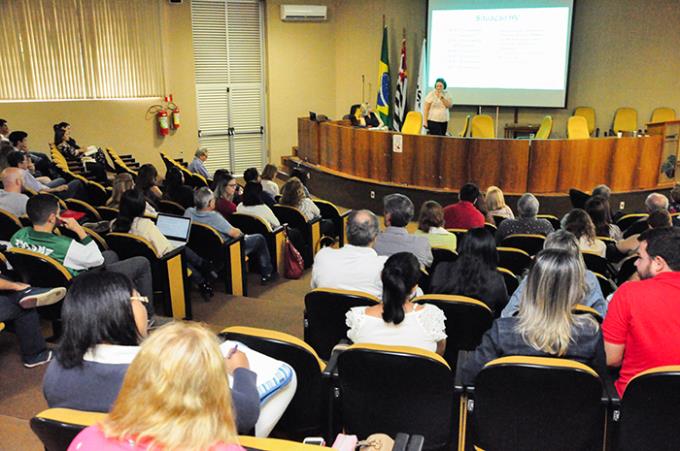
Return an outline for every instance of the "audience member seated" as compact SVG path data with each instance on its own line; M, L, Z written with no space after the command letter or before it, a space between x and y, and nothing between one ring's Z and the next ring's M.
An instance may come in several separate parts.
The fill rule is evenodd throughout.
M384 222L386 227L377 237L375 243L374 248L378 255L387 256L400 252L410 252L416 256L422 267L428 267L432 264L433 258L430 243L426 237L409 234L406 227L414 216L414 206L411 200L407 196L396 193L385 196L383 200L384 210Z
M32 227L25 227L16 232L12 237L10 241L13 247L26 249L49 256L65 266L68 271L74 276L82 272L104 265L105 269L125 275L131 279L141 294L149 298L153 295L152 280L150 265L147 259L143 257L134 257L119 261L118 257L115 252L108 250L101 253L95 241L91 238L74 218L65 218L60 216L60 210L57 200L52 196L45 194L40 194L30 198L27 204L27 214L32 223ZM78 235L78 240L62 235L53 234L57 223ZM153 306L148 304L149 312L153 313Z
M578 242L573 234L565 230L558 230L548 235L544 244L544 249L556 249L568 252L576 259L584 272L584 280L586 285L584 298L578 301L577 303L593 308L603 317L607 314L607 304L597 278L594 273L586 269L583 257L578 246ZM502 310L501 317L510 317L515 315L519 309L520 304L527 285L527 279L525 276L521 281L518 287L511 296L507 306Z
M10 127L9 129L8 121L4 119L0 119L0 143L9 143L9 139L8 136L10 132Z
M533 194L529 193L525 193L520 198L517 203L518 218L514 219L507 219L501 222L496 233L496 240L498 244L506 237L513 234L534 234L547 235L555 230L549 221L545 219L536 217L539 210L539 202Z
M459 190L459 201L444 208L444 213L445 227L448 229L452 228L469 229L483 227L485 222L485 217L475 206L478 200L480 193L479 189L474 183L467 183Z
M0 170L4 170L5 168L9 167L7 160L9 154L15 151L12 145L8 142L0 142Z
M623 236L622 232L618 226L612 223L610 208L608 200L606 198L599 196L593 196L585 203L585 209L594 224L596 233L597 236L608 237L616 241L622 240Z
M144 217L146 201L142 193L134 189L130 189L124 193L120 204L118 217L114 221L111 228L113 232L129 233L143 238L150 242L156 253L162 256L172 252L175 248L151 219ZM190 279L199 289L202 297L207 301L213 294L213 289L203 275L210 272L210 264L195 253L192 249L185 247L184 251L188 268L191 272Z
M421 305L410 302L415 295L420 274L419 262L414 255L408 252L398 252L388 258L381 273L383 288L382 303L371 307L356 307L349 310L346 315L346 322L349 329L347 335L352 342L399 346L411 346L443 354L446 345L445 320L444 314L438 307L428 304Z
M189 217L195 222L207 225L214 228L225 238L238 238L243 235L240 229L234 227L219 213L215 209L215 199L211 190L205 186L195 191L194 200L195 207L191 207L186 210L184 216ZM266 284L271 280L274 274L266 239L260 234L244 235L244 247L245 253L255 259L258 264L260 271L262 284Z
M264 168L261 175L261 183L264 191L265 191L275 198L277 196L280 194L278 184L274 181L278 172L278 170L276 166L272 164L267 164Z
M124 382L128 368L136 357L144 349L167 363L175 360L197 364L204 352L198 352L193 346L191 354L172 352L166 355L164 346L182 342L182 338L178 336L169 341L151 337L150 345L140 349L139 345L147 335L147 315L143 305L147 300L140 296L127 278L122 275L106 272L85 274L75 279L67 294L62 311L62 318L64 326L63 336L56 350L56 356L47 369L43 383L43 390L48 406L99 412L107 412L111 410ZM256 374L248 369L247 361L242 353L238 351L227 360L227 365L233 369L233 388L235 409L237 413L239 431L246 433L256 424L259 411L259 399L256 386ZM147 391L147 396L161 396L164 404L170 402L170 394L176 394L180 386L186 385L186 380L179 380L183 375L195 381L213 367L204 366L189 372L176 368L169 374L157 367L147 367L144 371L149 380L144 383L138 380L139 388L148 390L150 380L156 380L168 383L168 378L177 381L177 387L157 393ZM148 401L140 400L140 404L148 405ZM224 386L228 385L225 371Z
M135 179L135 188L144 194L147 202L156 210L158 210L159 202L163 198L163 193L158 186L158 172L154 165L148 163L141 166Z
M4 169L0 175L4 189L0 190L0 208L18 217L26 214L26 207L29 197L22 193L23 189L23 170L13 167L9 167Z
M317 206L310 198L305 196L304 190L304 186L300 180L296 177L289 177L281 189L281 197L279 203L296 208L301 211L306 220L310 221L321 217L320 209ZM321 234L324 236L336 236L334 223L328 219L322 219L320 224Z
M647 229L654 229L671 227L673 226L672 219L669 212L665 210L655 210L649 214L645 221L646 221ZM641 234L634 234L626 238L618 241L616 245L617 249L622 253L633 254L637 252L640 244L638 238ZM630 280L639 280L635 273Z
M134 180L131 174L125 173L120 173L115 176L112 185L112 193L106 203L107 207L118 209L120 204L121 199L124 192L135 187ZM149 216L156 217L158 212L146 201L145 214Z
M455 252L457 248L457 242L456 235L443 228L444 222L444 214L441 205L435 201L426 201L421 207L418 222L418 230L416 230L415 235L424 235L428 240L432 248L441 248L450 250Z
M604 258L606 257L606 246L604 242L596 238L595 226L586 211L582 209L573 209L562 219L562 228L572 233L577 239L580 250L594 253Z
M11 143L15 150L28 154L32 164L36 171L36 176L41 176L50 177L53 172L51 161L45 154L31 151L29 146L28 133L21 131L12 131L9 136L10 143Z
M83 159L85 153L71 136L71 125L65 122L61 122L53 126L54 134L54 145L64 156L67 160L78 161L82 163L85 171L90 172L99 183L107 185L108 181L106 174L106 159L100 149L93 156Z
M69 451L90 450L112 451L117 450L143 451L151 449L235 451L244 451L238 443L238 433L241 429L243 416L257 417L257 411L244 412L237 390L229 390L227 374L233 370L233 364L225 363L216 339L206 328L197 324L185 323L174 323L162 327L143 343L137 355L130 365L111 413L102 422L84 429L72 442Z
M680 184L676 184L670 192L670 203L668 209L670 213L680 213Z
M625 283L616 291L609 305L609 310L603 324L603 330L608 366L621 367L618 379L615 384L619 394L623 396L628 382L637 374L653 367L680 364L680 229L674 227L648 230L640 235L639 258L636 262L637 273L642 280Z
M247 169L244 172L243 176L245 183L252 182L261 183L261 179L257 168L252 167ZM277 203L276 198L267 191L263 191L261 195L263 203L270 207L271 207Z
M291 170L290 177L296 177L300 180L303 185L303 189L305 196L311 198L311 196L307 186L308 181L310 176L308 171L305 170L302 166L298 166Z
M236 180L233 176L226 174L217 184L215 189L216 209L225 219L228 219L232 214L236 212L237 206L235 199L240 188Z
M195 155L193 159L188 165L188 170L194 173L196 173L202 176L207 180L210 179L209 173L204 163L208 158L208 148L200 148L196 150Z
M166 173L163 185L163 199L175 202L179 204L185 209L193 206L193 193L194 191L192 187L184 184L184 177L182 171L175 167L171 167Z
M62 287L56 288L43 288L31 287L24 283L12 281L0 275L0 321L12 324L18 341L23 364L27 368L32 368L49 362L52 358L52 351L47 349L45 341L41 333L40 320L35 307L40 307L50 305L60 301L66 295L66 289Z
M14 151L7 156L7 160L9 167L19 168L22 172L23 184L23 188L36 192L52 193L63 199L82 197L83 183L79 180L72 180L66 184L64 180L60 178L49 182L48 184L44 184L37 180L31 173L29 169L30 159L27 153L18 151Z
M439 262L435 268L430 283L431 291L435 293L468 296L482 301L493 311L495 316L498 317L508 301L508 294L503 275L497 271L498 255L494 238L490 232L484 228L476 228L468 231L462 239L458 258L453 262Z
M485 199L486 207L488 211L488 215L492 217L496 216L505 218L514 219L514 214L512 210L505 202L504 195L501 189L496 186L489 186L486 192Z
M486 363L500 357L511 355L521 355L555 357L575 360L593 367L601 375L607 374L602 339L597 321L590 315L573 313L571 309L585 297L585 287L583 266L573 254L567 251L555 249L547 249L538 253L529 274L517 317L499 317L485 334L480 345L463 365L463 383L473 384L476 376Z
M242 202L238 204L236 212L258 217L268 223L273 227L277 227L280 226L280 222L271 209L267 205L263 203L261 194L263 189L262 184L255 182L248 182L245 186L242 198Z
M653 212L658 210L669 211L669 207L670 203L668 198L665 195L655 192L648 195L645 201L646 212L650 214ZM672 218L673 226L680 226L680 218ZM639 222L645 221L642 218Z
M311 288L330 288L365 292L381 298L383 292L381 277L381 272L387 257L378 255L373 248L379 229L378 217L369 210L354 210L349 214L346 229L347 244L340 248L324 247L316 254L312 271Z

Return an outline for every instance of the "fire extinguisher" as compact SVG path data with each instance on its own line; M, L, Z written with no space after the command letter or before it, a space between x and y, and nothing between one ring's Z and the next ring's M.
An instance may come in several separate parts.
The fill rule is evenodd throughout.
M158 111L157 115L159 128L159 132L161 136L167 136L169 133L169 120L167 111L164 108Z
M181 125L180 118L180 110L178 106L175 106L173 110L172 111L172 119L173 127L174 129L178 129Z

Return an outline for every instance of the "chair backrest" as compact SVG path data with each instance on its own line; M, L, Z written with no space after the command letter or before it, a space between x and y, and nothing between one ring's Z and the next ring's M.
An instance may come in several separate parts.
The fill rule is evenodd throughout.
M585 264L587 269L595 273L598 273L606 277L614 277L616 274L616 272L612 266L608 262L605 258L596 253L588 251L581 251Z
M595 130L596 123L596 119L595 110L591 107L577 107L574 111L573 116L580 116L586 119L588 134L589 136L592 135Z
M457 136L460 137L465 137L468 133L470 125L471 115L466 115L463 127L458 133Z
M333 221L336 236L340 237L340 241L341 245L344 245L345 237L344 239L346 223L346 219L350 212L341 213L339 208L333 203L327 200L315 199L314 200L315 205L319 208L322 218Z
M407 112L407 114L403 125L401 129L402 134L415 135L421 134L422 127L423 121L422 113L414 111Z
M338 356L338 369L343 427L347 433L365 437L373 433L382 432L394 437L399 432L424 435L426 450L452 449L456 439L458 417L457 412L458 397L454 390L454 375L446 361L435 353L414 348L371 345L352 345Z
M633 224L639 221L639 220L648 218L649 215L646 213L633 213L629 214L626 214L621 217L615 223L619 226L620 230L624 231L630 227Z
M97 211L102 219L102 220L106 220L110 221L116 219L120 211L116 208L105 206L99 206L95 208L97 209Z
M506 247L511 247L521 249L533 256L542 250L544 245L545 237L541 235L533 234L513 234L504 238L501 243L501 246Z
M107 154L108 154L112 161L117 173L127 173L133 176L133 177L137 175L137 171L130 168L122 159L114 149L107 147L105 149Z
M502 246L496 248L499 258L499 262L498 266L509 270L516 275L522 275L526 269L530 267L532 263L532 259L528 252L521 249Z
M272 211L282 224L287 223L289 227L293 227L303 232L309 229L309 225L305 217L299 209L285 205L277 204L272 207Z
M43 254L25 249L17 248L10 248L5 251L6 256L14 270L22 281L31 285L45 287L67 287L70 283L72 276L65 266L53 258Z
M546 115L541 122L540 126L535 136L536 139L548 139L551 133L553 122L551 115Z
M285 362L295 370L297 381L297 389L291 402L276 427L278 431L285 431L287 435L297 439L301 439L308 435L320 435L325 424L323 420L326 414L327 396L323 389L322 372L325 366L316 353L307 343L291 335L271 330L247 327L230 327L222 330L221 334L225 339L241 342L250 348L262 353L268 356Z
M142 256L148 259L152 266L160 257L151 243L147 240L139 236L128 233L113 232L106 235L106 241L111 250L115 251L121 260L137 256Z
M185 211L184 207L178 203L173 201L163 199L158 202L158 209L160 212L174 215L183 216Z
M23 227L18 217L11 213L5 210L0 209L0 240L9 241L14 234Z
M489 362L477 376L475 383L473 424L476 434L475 446L486 450L503 449L548 449L557 451L578 450L603 450L605 407L601 402L602 384L596 372L584 364L564 359L537 357L514 356L500 358Z
M517 276L510 270L503 267L498 267L497 270L503 277L506 288L507 293L510 295L515 292L519 285L519 281ZM498 314L501 312L496 312L494 313Z
M594 272L595 275L599 284L604 297L607 298L611 294L617 289L617 285L612 279L605 276L597 272Z
M567 129L567 133L568 139L590 139L590 134L588 124L586 118L580 116L571 116L568 120Z
M676 114L673 108L664 107L660 107L653 110L651 117L651 122L663 122L672 121L676 119Z
M102 219L100 215L96 208L84 201L77 199L70 198L65 200L68 209L84 213L92 221L101 221Z
M545 214L539 214L535 216L538 219L545 219L549 221L555 230L559 230L561 228L561 224L559 218L553 215Z
M637 112L635 109L628 107L622 107L617 109L614 117L612 129L615 133L621 131L628 132L632 132L637 130Z
M213 228L204 224L192 222L188 245L192 249L203 258L213 263L221 263L225 258L225 240L219 232Z
M458 258L458 254L450 249L444 248L433 247L432 250L433 258L433 262L430 268L430 272L433 272L433 268L439 263L444 262L454 262Z
M324 361L329 359L333 348L340 340L347 339L348 328L346 324L345 315L353 307L378 305L381 300L370 294L357 291L318 288L311 291L305 295L304 328L304 339Z
M680 365L652 368L637 375L631 379L622 398L616 449L622 451L645 450L671 450L680 449L680 434L678 434L677 413L677 407L680 403Z
M445 325L447 334L446 349L443 357L454 368L457 361L458 350L473 350L478 346L484 333L492 326L493 315L488 306L479 300L469 297L456 295L428 294L416 298L413 302L431 304L436 306L444 312L446 319Z
M488 115L481 114L473 117L471 121L471 137L476 138L495 138L494 122L492 117Z
M618 273L616 278L616 282L619 286L628 280L637 270L635 264L639 256L637 255L633 255L628 257L621 262Z
M46 451L65 451L78 433L87 427L95 424L103 420L108 414L104 413L83 411L63 408L53 408L44 410L33 417L30 421L31 428L36 435L41 441Z

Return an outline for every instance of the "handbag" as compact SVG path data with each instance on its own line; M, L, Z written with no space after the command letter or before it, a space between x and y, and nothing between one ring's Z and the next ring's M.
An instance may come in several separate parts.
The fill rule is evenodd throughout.
M304 261L301 255L289 239L287 233L287 229L286 227L285 236L286 234L284 263L284 276L288 279L299 279L304 272Z

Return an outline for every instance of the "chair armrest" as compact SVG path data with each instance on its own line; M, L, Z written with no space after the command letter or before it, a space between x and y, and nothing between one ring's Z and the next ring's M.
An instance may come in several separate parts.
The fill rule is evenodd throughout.
M607 405L611 406L611 409L615 416L614 420L618 420L618 410L620 409L621 401L620 397L614 383L615 376L618 376L619 368L608 368L607 374L601 377L603 387L602 402Z
M171 259L176 256L176 255L181 254L184 252L185 246L180 246L176 248L159 257L159 260L166 261Z
M343 218L347 216L351 213L352 210L347 210L344 212L340 213L340 217Z
M455 370L454 377L454 388L456 392L460 393L464 392L466 388L463 382L462 377L462 369L463 365L469 358L471 352L474 351L458 350L457 363Z
M244 240L245 234L242 234L240 237L236 238L231 237L225 238L224 237L225 242L225 246L228 247L236 243L237 242L243 242Z
M334 347L331 353L331 356L323 372L322 373L322 377L328 379L334 379L338 378L338 374L337 363L339 356L342 352L350 346L348 340L343 339Z
M271 233L275 235L284 231L284 225L279 225L281 226L273 227Z
M311 227L311 225L319 222L324 218L320 217L316 217L311 220L308 220L307 222Z

